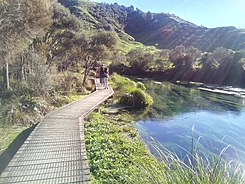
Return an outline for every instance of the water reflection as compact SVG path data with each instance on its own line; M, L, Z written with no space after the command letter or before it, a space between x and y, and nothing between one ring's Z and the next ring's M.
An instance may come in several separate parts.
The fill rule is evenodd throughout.
M161 84L148 81L146 84L149 90L155 101L154 106L153 104L152 110L154 111L158 110L161 114L165 116L169 116L181 113L204 109L212 111L235 111L239 112L244 106L244 99L232 96L212 93L198 90L193 88L187 88L169 83L165 83ZM159 112L154 115L159 116Z
M175 85L168 83L160 84L156 84L152 82L146 82L149 91L154 99L154 104L149 111L148 115L138 121L137 126L139 127L141 136L144 137L150 136L163 144L168 149L176 152L180 156L187 155L184 150L191 151L192 128L194 125L195 129L194 138L197 142L198 138L201 137L197 147L198 152L211 155L220 153L222 149L228 145L232 145L226 151L225 157L240 162L245 163L245 110L244 99L238 98L237 97L207 92Z

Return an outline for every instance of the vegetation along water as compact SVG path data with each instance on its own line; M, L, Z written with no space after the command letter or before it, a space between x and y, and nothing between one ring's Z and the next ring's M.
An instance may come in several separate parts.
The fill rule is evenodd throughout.
M193 88L188 88L181 86L168 83L158 83L151 81L146 82L148 90L154 98L154 103L151 109L152 114L148 117L137 121L137 127L139 128L141 135L149 140L150 137L158 141L162 144L169 150L174 151L179 157L184 158L189 153L191 153L192 145L192 139L194 138L195 142L195 146L199 154L209 155L220 154L223 149L229 146L222 156L227 159L244 165L245 163L245 139L244 135L245 127L244 121L245 117L245 102L244 98L236 97L232 95L220 94L203 91ZM194 134L192 134L192 130L194 127Z
M187 128L182 131L174 132L177 128L170 125L168 130L152 125L151 121L163 121L168 116L174 116L185 112L187 113L199 108L212 110L211 105L206 102L201 102L195 106L193 104L202 99L206 101L209 97L213 97L213 103L216 103L215 96L207 96L206 92L174 85L169 83L162 83L150 81L144 82L148 88L144 92L148 91L153 96L154 102L152 106L143 109L133 108L130 93L138 88L142 90L143 82L138 83L118 75L111 76L111 83L117 91L116 97L104 107L99 110L100 113L94 113L90 115L85 125L86 129L85 133L88 150L88 155L93 179L93 183L112 183L116 182L123 183L167 183L171 182L176 183L188 182L207 183L227 183L234 182L241 183L245 180L242 176L243 172L243 166L227 162L222 159L224 155L218 156L226 144L219 143L220 150L215 150L211 157L208 156L211 151L200 145L197 146L197 135L192 135L191 126L189 130L188 125L184 122L179 125ZM122 95L127 91L130 114L125 110L119 110L122 106L117 106L114 102L124 98ZM140 137L144 140L151 152L148 151L139 139L136 125L139 129ZM227 110L226 107L217 105L213 110L222 111ZM242 105L239 104L239 98L233 105L238 110L242 109ZM179 92L183 95L182 103L174 103L175 99L180 97ZM190 89L193 91L193 95L198 98L188 97ZM180 149L173 149L176 147L175 140L178 141ZM224 103L229 103L228 99L234 97L228 97L226 100L224 95ZM218 142L218 139L210 139L210 145L214 141ZM133 119L138 121L135 126ZM169 140L166 144L164 143Z
M98 3L87 0L0 0L0 7L0 156L1 166L8 164L5 158L10 148L21 146L17 139L34 128L48 112L92 93L96 87L89 77L95 77L97 68L104 64L110 70L110 84L115 91L114 97L86 119L85 132L87 151L91 173L92 183L201 183L205 184L222 183L245 183L244 171L245 153L245 138L243 133L245 129L245 90L240 88L245 87L245 30L231 26L227 27L210 28L196 25L173 14L145 12L133 6L127 6L116 4ZM178 80L181 85L174 85ZM5 168L0 168L0 172Z

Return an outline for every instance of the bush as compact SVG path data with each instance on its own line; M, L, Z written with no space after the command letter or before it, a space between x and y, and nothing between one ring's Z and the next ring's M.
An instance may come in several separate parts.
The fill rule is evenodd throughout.
M120 64L115 63L117 64L112 63L110 66L109 70L112 72L117 72L117 73L126 75L128 72L128 67L125 65L120 63Z
M13 97L14 95L12 90L8 89L5 90L0 92L0 98L5 99L9 99Z
M137 82L137 88L139 88L143 90L147 90L146 89L145 85L141 82Z
M95 85L94 80L86 80L84 87L86 88L86 90L90 91L94 91L95 89Z
M53 105L56 107L61 107L66 104L69 104L71 102L69 98L66 96L61 96L57 94L57 95L54 96L52 100L53 101L52 104Z
M60 73L54 77L54 83L55 91L58 92L62 92L62 94L66 94L66 95L71 93L74 92L75 92L75 88L76 78L72 72L63 72L65 73Z
M11 99L11 103L7 102L3 102L5 106L1 113L4 118L5 116L5 123L13 125L27 125L34 124L40 122L42 117L49 112L51 108L49 104L43 99L39 97L22 96L22 97L15 99Z
M153 103L153 99L152 98L149 94L145 92L146 88L144 84L141 82L134 82L134 81L129 79L129 78L124 77L117 74L113 74L110 78L110 83L113 88L116 92L115 98L119 99L119 102L120 104L132 107L139 109L140 108L144 108L151 105Z
M96 72L91 70L88 75L90 77L96 77L97 75L97 73Z
M21 111L27 113L34 113L42 115L42 116L46 114L50 111L50 107L48 103L43 99L39 97L32 97L24 96L20 98L19 103Z
M137 108L144 108L152 104L153 102L153 101L152 97L140 89L135 89L135 90L122 96L119 102L121 103L119 104L130 106Z
M110 79L110 83L113 89L120 93L122 96L125 93L129 92L135 89L136 87L137 89L137 85L136 82L133 81L128 78L121 76L117 74L113 74L109 79Z

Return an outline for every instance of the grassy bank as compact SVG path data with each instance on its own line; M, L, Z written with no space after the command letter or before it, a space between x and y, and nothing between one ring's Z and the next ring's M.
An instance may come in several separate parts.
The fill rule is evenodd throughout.
M23 131L28 127L26 126L6 126L0 125L0 155L4 150L8 149L7 148L16 137Z
M92 113L87 120L85 127L85 134L87 150L92 179L92 183L98 184L103 183L135 183L139 184L144 183L150 184L187 183L210 184L230 184L232 183L241 184L245 182L245 180L242 166L234 166L233 163L228 163L221 160L221 156L217 156L211 160L205 159L194 153L192 157L186 158L189 163L187 163L179 159L177 155L169 151L162 147L156 142L152 142L151 148L153 147L157 159L151 154L139 137L138 133L131 116L127 113L109 113L109 109L101 109L99 113Z
M179 159L177 155L167 150L159 144L154 141L150 144L151 148L154 152L155 158L150 152L144 143L140 140L137 129L135 126L132 115L126 111L117 111L116 109L103 107L99 111L98 113L92 113L88 118L85 124L85 134L88 156L92 179L92 183L140 183L154 184L175 183L221 184L236 183L240 184L245 182L244 173L244 169L241 165L236 166L232 163L227 163L221 159L222 153L211 160L202 156L201 158L193 149L192 156L186 157L184 162L183 160ZM138 84L133 81L117 75L113 75L111 81L112 85L116 91L114 102L116 101L120 103L120 99L125 93L129 93L135 86L141 88L145 93L143 84Z
M92 183L132 183L137 180L138 177L142 177L141 170L138 166L141 165L138 163L144 163L148 167L152 167L152 166L156 168L160 167L155 158L150 155L143 142L139 139L137 130L133 123L132 118L129 114L125 113L121 114L110 114L92 113L89 117L85 125L85 135L89 161L90 168L92 175ZM144 176L144 181L147 181L147 175ZM161 171L160 168L156 170Z

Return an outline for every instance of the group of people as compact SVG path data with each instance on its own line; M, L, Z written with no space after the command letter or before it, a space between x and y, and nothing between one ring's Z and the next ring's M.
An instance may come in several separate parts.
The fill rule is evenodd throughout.
M108 68L107 68L103 65L101 65L99 72L100 82L101 86L105 87L105 89L108 89L108 83L109 73Z

